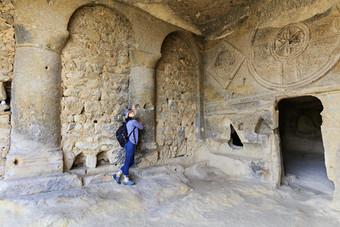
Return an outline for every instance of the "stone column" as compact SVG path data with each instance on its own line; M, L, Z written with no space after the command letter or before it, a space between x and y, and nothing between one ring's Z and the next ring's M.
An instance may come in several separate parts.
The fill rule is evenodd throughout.
M141 134L141 150L151 150L156 148L155 133L156 122L155 121L155 96L156 92L155 79L155 68L157 63L161 56L161 53L150 53L145 51L139 50L132 50L131 53L132 66L130 75L129 92L129 105L135 104L139 104L138 114L145 128Z
M7 156L5 171L5 179L9 179L60 173L63 171L63 163L62 154L60 148L60 130L61 126L60 122L61 76L61 65L60 52L68 36L68 32L49 31L22 25L15 25L16 39L16 48L14 70L14 76L12 84L12 96L11 105L12 117L11 122L12 126L10 151Z
M34 26L30 26L17 24L15 27L16 37L16 49L14 69L14 77L12 83L12 95L11 106L12 116L11 123L12 125L10 149L6 159L5 173L4 180L0 182L0 198L13 197L52 191L63 190L77 187L82 188L82 181L75 175L71 175L67 173L63 173L63 162L62 153L60 149L60 105L61 93L60 84L61 65L60 52L68 36L68 32L46 29L40 29Z

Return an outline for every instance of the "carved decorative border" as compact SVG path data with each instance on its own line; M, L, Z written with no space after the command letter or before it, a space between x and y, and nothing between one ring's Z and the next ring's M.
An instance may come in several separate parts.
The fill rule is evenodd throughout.
M304 86L308 84L316 81L321 78L326 74L327 74L332 67L337 63L339 58L340 58L340 53L336 55L336 56L332 58L328 58L328 61L315 71L307 77L299 81L291 83L284 84L274 83L266 80L262 77L260 76L255 67L253 64L253 59L252 61L253 56L253 52L251 52L251 56L249 58L248 56L249 65L248 63L249 70L254 77L256 81L266 88L270 89L271 90L285 90L289 88L296 88Z

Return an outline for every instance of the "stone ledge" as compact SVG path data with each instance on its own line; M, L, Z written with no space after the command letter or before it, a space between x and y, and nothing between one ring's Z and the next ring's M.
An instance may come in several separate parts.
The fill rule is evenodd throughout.
M71 189L76 188L82 188L82 181L78 176L65 173L61 174L44 176L31 177L9 180L0 180L0 199L7 198L16 197L29 195L41 193Z

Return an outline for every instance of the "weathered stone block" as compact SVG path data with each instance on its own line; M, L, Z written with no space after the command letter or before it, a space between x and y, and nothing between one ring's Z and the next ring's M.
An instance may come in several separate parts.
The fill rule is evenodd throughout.
M101 93L99 89L98 88L96 89L88 89L80 91L79 96L81 97L79 98L91 100L96 101L94 100L99 100L101 96Z
M78 122L75 126L75 130L76 132L80 132L83 128L83 125L82 124L78 124ZM67 133L62 133L65 134Z
M70 123L69 125L68 123L67 131L71 131L73 128L74 130L74 128L76 124L74 123Z
M0 82L0 101L3 101L7 99L7 94L5 90L4 83L2 82Z
M63 92L63 96L68 97L77 97L79 93L79 91L72 89L65 89Z
M62 104L64 105L64 111L70 114L80 114L83 108L83 105L82 101L77 98L73 97L65 97L63 100Z
M94 150L98 149L98 144L96 143L90 143L80 142L76 142L75 145L76 148L83 150Z
M17 150L12 150L7 156L5 174L5 178L6 180L25 177L38 176L44 176L44 175L60 173L63 171L63 165L62 154L60 150L46 150L43 148L38 149L38 147L34 150L37 152L29 152L23 149Z
M71 139L65 139L63 142L63 150L64 152L68 152L72 151L72 150L74 146L74 141Z
M97 156L95 155L86 155L86 166L89 168L95 168L97 164Z
M87 134L88 133L94 133L94 124L91 122L87 123L86 122L83 126L83 127Z
M41 193L64 190L76 188L81 188L82 184L81 179L75 175L71 175L67 173L52 175L35 177L23 178L12 180L0 180L0 198L2 199L6 198L17 197Z
M101 113L102 111L102 106L100 102L98 101L93 101L89 102L85 102L84 108L85 106L85 112L88 113L93 113L97 112Z
M9 114L5 113L6 114L0 114L0 125L5 126L7 125L8 128L9 124Z
M69 115L67 118L67 122L73 122L74 120L74 116L73 115Z

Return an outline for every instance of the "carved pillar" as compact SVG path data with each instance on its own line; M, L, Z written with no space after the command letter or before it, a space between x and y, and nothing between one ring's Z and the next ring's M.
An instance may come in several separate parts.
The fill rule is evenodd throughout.
M145 51L137 50L131 51L132 66L130 75L129 92L129 99L130 105L135 104L139 104L138 114L145 128L142 133L141 140L141 146L142 150L150 150L156 148L155 135L155 129L156 125L155 118L155 95L156 91L155 82L155 68L157 63L161 56L161 53L150 53Z
M61 65L60 52L68 36L68 31L50 31L17 24L15 27L16 37L16 49L14 69L14 76L12 84L12 99L11 103L12 117L11 121L12 125L11 140L10 150L7 156L5 172L5 179L9 179L60 173L63 171L63 167L62 154L60 148L60 102L61 94L60 83Z

